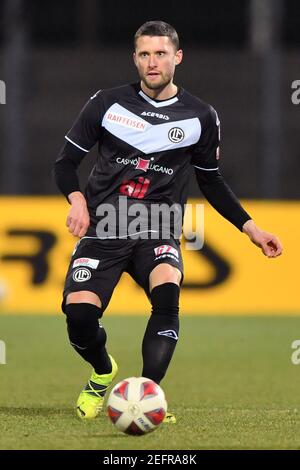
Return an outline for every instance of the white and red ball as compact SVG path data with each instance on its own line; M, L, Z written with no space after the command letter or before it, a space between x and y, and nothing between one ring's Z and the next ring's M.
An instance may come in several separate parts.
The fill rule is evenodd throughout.
M107 410L109 418L117 428L119 430L127 434L134 435L142 435L153 431L162 423L167 411L167 404L164 393L161 387L153 381L144 377L131 377L121 381L112 389L107 402Z

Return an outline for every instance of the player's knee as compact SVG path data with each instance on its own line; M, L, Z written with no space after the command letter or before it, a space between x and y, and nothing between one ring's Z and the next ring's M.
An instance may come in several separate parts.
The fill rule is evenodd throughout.
M163 284L168 283L174 283L179 285L181 281L182 274L179 269L167 263L161 263L154 268L150 274L149 280L150 286L152 290L156 287Z
M106 340L106 334L104 329L99 327L99 319L102 315L102 312L100 308L92 304L84 303L71 303L66 305L65 309L68 333L71 344L84 348L90 345L95 341L100 339L104 346Z
M172 282L168 282L157 286L153 288L150 295L152 307L152 314L161 315L166 315L170 316L174 315L178 315L179 311L179 299L180 289L178 285Z
M95 305L100 308L102 307L101 301L98 295L93 292L89 291L76 291L78 292L73 292L69 293L66 297L65 304L67 305L71 303L89 303Z

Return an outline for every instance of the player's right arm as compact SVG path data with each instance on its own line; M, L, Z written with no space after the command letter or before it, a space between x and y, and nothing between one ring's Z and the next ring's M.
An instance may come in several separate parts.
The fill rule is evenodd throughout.
M102 115L101 102L97 94L90 99L82 110L72 127L65 137L66 141L61 150L54 166L54 175L57 186L67 199L71 206L66 222L69 232L75 236L84 237L90 222L86 199L81 191L77 173L77 170L81 162L88 152L101 137L101 113Z
M71 207L69 213L67 217L66 224L70 233L76 236L81 238L85 235L90 223L90 219L88 210L86 200L83 194L79 191L74 191L68 195L68 199L71 203Z

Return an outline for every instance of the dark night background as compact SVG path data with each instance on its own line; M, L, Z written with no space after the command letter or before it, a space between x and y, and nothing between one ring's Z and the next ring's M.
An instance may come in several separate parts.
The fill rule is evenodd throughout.
M300 197L299 173L300 165L300 106L291 104L292 82L300 78L299 61L300 31L300 2L296 0L241 0L182 2L168 0L159 2L82 0L45 1L31 0L0 0L0 79L6 82L6 104L0 106L0 185L2 194L58 194L51 172L52 165L63 142L65 133L90 95L101 88L112 87L138 79L132 59L132 39L137 28L146 20L161 19L172 24L178 31L184 53L184 61L177 69L175 82L214 106L220 115L222 132L221 169L226 179L239 197L256 198L280 198L295 199ZM89 173L96 153L95 148L84 162L80 171L82 182ZM192 178L190 194L194 196L199 194Z

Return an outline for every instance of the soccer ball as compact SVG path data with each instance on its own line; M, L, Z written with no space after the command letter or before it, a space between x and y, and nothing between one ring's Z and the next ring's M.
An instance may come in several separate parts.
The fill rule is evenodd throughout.
M127 434L134 435L142 435L153 431L162 423L167 411L167 405L164 393L161 387L153 381L144 377L130 377L122 381L115 385L110 394L107 403L107 410L109 418L117 428L119 430Z

